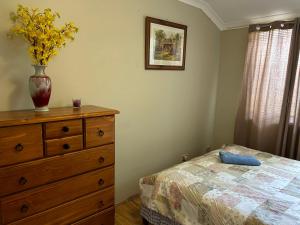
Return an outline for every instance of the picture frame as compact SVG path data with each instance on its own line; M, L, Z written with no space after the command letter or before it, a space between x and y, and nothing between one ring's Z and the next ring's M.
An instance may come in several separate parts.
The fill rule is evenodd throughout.
M185 70L186 51L187 35L187 27L188 26L172 22L151 17L146 17L145 22L145 69L152 70Z

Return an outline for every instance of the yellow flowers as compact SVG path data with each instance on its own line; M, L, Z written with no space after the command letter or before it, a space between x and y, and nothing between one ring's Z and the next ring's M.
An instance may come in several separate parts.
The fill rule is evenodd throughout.
M7 35L12 38L15 36L20 36L28 42L29 46L28 51L31 57L34 64L47 65L50 59L57 54L58 50L64 46L68 40L74 40L74 34L78 32L78 28L72 23L67 23L60 28L55 27L54 24L56 18L60 18L60 15L48 8L41 12L37 9L30 9L19 4L16 13L10 13L10 17L14 24Z

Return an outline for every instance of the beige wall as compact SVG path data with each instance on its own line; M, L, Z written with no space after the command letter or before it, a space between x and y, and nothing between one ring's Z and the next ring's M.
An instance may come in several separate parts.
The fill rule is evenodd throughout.
M0 4L1 19L0 24L0 110L9 110L29 108L33 107L27 88L27 80L33 72L22 41L8 41L5 36L10 24L8 13L15 9L18 3L41 8L49 7L61 13L62 19L74 21L80 29L75 41L65 48L49 65L47 71L53 82L53 94L51 98L51 106L62 106L69 105L73 97L81 97L84 104L93 104L116 108L122 112L117 116L116 131L116 180L117 202L121 201L129 196L138 192L138 179L143 176L160 170L179 162L183 153L195 155L201 154L207 146L211 144L213 134L214 114L219 58L220 31L216 27L201 10L186 5L175 0L42 0L3 0ZM144 71L144 16L151 16L186 24L188 28L187 59L185 71Z
M233 139L235 119L237 109L240 95L243 72L246 52L248 39L248 32L247 27L243 29L240 29L225 31L221 33L220 67L219 71L218 86L215 116L214 137L213 146L216 148L224 144L228 144L233 143Z

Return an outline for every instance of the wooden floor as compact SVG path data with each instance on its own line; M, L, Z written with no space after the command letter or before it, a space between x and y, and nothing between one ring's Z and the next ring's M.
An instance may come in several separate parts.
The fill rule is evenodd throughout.
M140 214L140 207L141 203L139 197L137 196L130 199L123 203L122 203L116 207L116 213L115 218L116 220L115 225L141 225L143 224L142 221Z

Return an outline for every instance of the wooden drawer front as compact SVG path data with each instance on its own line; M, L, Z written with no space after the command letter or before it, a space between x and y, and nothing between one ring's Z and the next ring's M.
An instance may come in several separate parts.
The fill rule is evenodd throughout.
M49 209L53 207L72 200L82 196L93 192L98 191L114 184L114 167L110 167L104 169L95 171L81 175L34 189L23 192L1 199L2 218L3 224L6 224Z
M25 218L9 224L18 225L58 225L56 224L62 225L69 224L77 221L83 218L91 215L101 210L109 207L114 204L114 189L113 187L100 191L91 194L72 201L56 207L48 210Z
M40 124L34 125L16 126L10 127L0 128L0 167L3 166L26 161L43 157L43 147L42 132L42 128Z
M47 156L51 156L55 155L68 153L74 151L75 151L83 149L83 139L82 135L78 135L78 136L67 137L58 139L47 140L46 143L46 154Z
M108 117L99 117L86 119L86 148L93 147L115 142L114 141L114 119L113 115Z
M82 130L82 120L80 119L76 120L69 120L58 122L50 122L45 124L45 135L46 139L51 139L64 137L69 136L78 135L83 133Z
M107 209L101 212L95 214L77 222L71 225L114 225L114 217L115 211L113 207L108 209Z
M48 158L25 163L15 166L0 168L0 196L2 196L20 191L65 178L114 164L114 144L72 153Z

